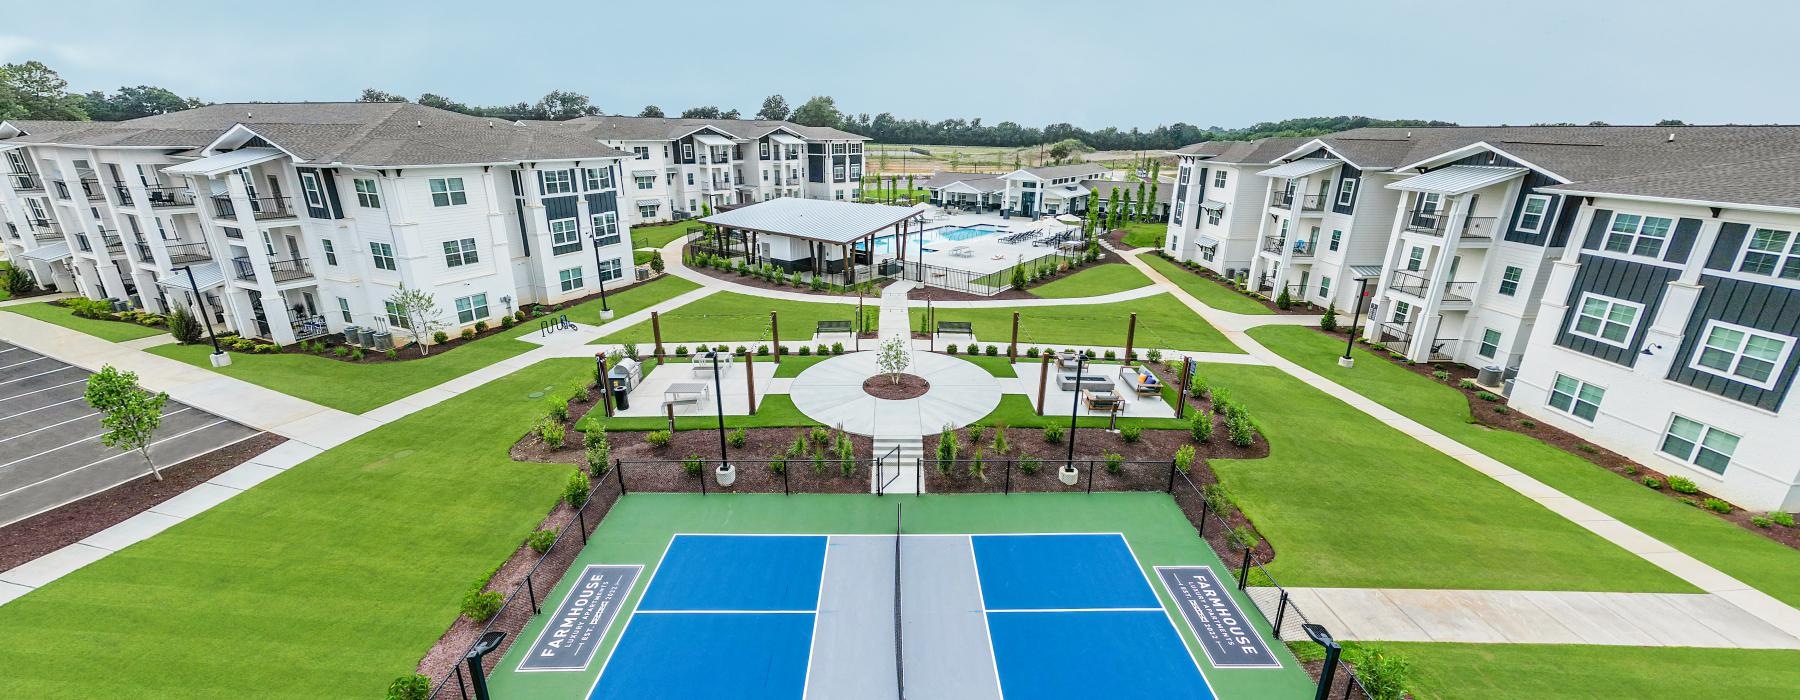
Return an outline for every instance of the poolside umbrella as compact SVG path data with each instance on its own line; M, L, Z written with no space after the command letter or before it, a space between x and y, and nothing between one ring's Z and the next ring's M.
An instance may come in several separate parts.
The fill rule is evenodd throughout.
M1081 219L1073 214L1064 213L1057 216L1056 220L1063 223L1072 224L1076 224L1081 223Z

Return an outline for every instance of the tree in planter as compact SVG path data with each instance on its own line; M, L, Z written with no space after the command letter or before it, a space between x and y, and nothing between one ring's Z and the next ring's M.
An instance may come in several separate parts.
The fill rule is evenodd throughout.
M1292 300L1289 291L1284 287L1277 296L1275 303L1278 309L1285 310L1289 309L1292 304Z
M1337 322L1335 306L1329 304L1327 309L1320 320L1320 328L1325 331L1332 332L1337 329Z
M151 394L137 385L137 375L106 365L101 371L89 378L84 398L102 417L102 426L105 431L101 437L103 444L128 451L135 450L144 458L153 476L159 481L163 479L149 452L153 434L160 426L162 409L168 398L166 393Z
M408 330L422 357L428 355L429 349L423 340L447 326L441 319L442 311L435 301L435 295L420 289L407 288L403 283L386 301L400 309L409 326Z
M888 375L893 384L899 384L904 371L910 364L910 354L907 347L907 340L899 337L893 337L882 342L877 357L878 370Z

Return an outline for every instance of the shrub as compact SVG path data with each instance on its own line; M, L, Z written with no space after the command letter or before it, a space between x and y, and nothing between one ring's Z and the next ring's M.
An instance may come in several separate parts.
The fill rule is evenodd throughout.
M399 351L396 349L390 349L385 352L385 356L390 360L399 360Z
M799 347L798 354L800 356L811 356L811 347L803 345Z
M1642 478L1642 482L1645 486L1655 490L1660 490L1663 486L1663 481L1655 476L1646 475Z
M364 357L364 351L360 348L353 348L350 356L353 361L361 361Z
M790 457L798 457L804 455L807 449L807 441L805 435L796 436L794 441L788 448L785 454Z
M1117 358L1117 355L1115 351L1109 349L1104 352L1104 359L1109 360L1113 360Z
M845 477L852 477L855 468L854 449L854 442L847 436L840 436L837 445L837 455L841 475Z
M978 444L986 437L986 426L979 424L968 426L967 430L970 444Z
M965 349L965 355L974 356L979 354L980 348L977 344L971 343Z
M1058 444L1062 441L1064 434L1064 430L1061 426L1055 425L1048 425L1044 427L1042 432L1044 441L1053 444Z
M1440 381L1448 381L1450 377L1450 373L1448 371L1439 370L1431 372L1431 377Z
M536 530L525 539L528 546L537 553L542 554L548 550L554 542L559 531L555 528Z
M1031 358L1035 358L1039 357L1040 353L1039 349L1036 347L1031 347L1026 350L1025 356Z
M1732 506L1721 499L1715 498L1708 498L1703 501L1704 508L1723 514L1732 512Z
M1775 524L1790 528L1795 526L1795 520L1793 515L1784 511L1775 511L1768 514L1769 519Z
M9 265L4 271L0 271L0 289L4 289L11 297L20 297L30 293L36 284L31 274L23 268Z
M936 457L939 462L938 467L940 474L948 473L949 463L957 459L960 447L957 433L947 424L938 436L935 451Z
M836 355L843 354L844 350L844 345L840 342L834 342L831 347L831 354Z
M778 474L782 474L786 472L787 461L785 457L780 455L771 456L767 464L769 470L773 473Z
M699 477L702 473L704 464L702 460L697 454L691 454L682 460L682 466L684 473L691 477Z
M1463 389L1472 390L1477 389L1477 384L1473 378L1463 378L1458 381L1458 386Z
M1328 306L1320 321L1320 328L1325 331L1332 332L1337 329L1337 321L1335 305Z
M627 343L622 346L621 352L624 357L634 360L641 360L639 349L635 343Z
M346 357L350 352L350 348L347 346L338 346L332 350L333 354L338 357Z
M552 449L559 449L563 446L565 437L565 428L561 423L553 420L546 420L540 423L538 431L545 444Z
M1226 419L1226 425L1228 433L1228 438L1231 443L1240 447L1248 447L1254 442L1257 432L1253 422L1246 413L1239 411L1228 412Z
M597 445L591 445L585 448L584 455L586 463L591 474L598 476L605 474L609 467L609 459L610 447L608 443L603 442Z
M1249 549L1256 546L1258 539L1254 532L1249 527L1240 525L1230 530L1227 536L1227 542L1233 547L1239 549Z
M1496 414L1506 415L1510 413L1510 409L1506 406L1502 405L1496 405L1493 409Z
M459 334L462 339L467 340L473 339L475 336L477 331L471 327L466 327Z
M1200 408L1191 420L1190 432L1194 440L1201 443L1209 442L1214 430L1214 418L1213 413L1210 409Z
M830 347L824 344L818 344L816 348L816 355L821 356L821 357L830 355Z
M1752 516L1750 522L1755 526L1759 528L1769 528L1772 523L1771 519L1766 516Z
M432 337L433 343L440 344L446 343L449 337L445 331L435 331Z
M958 344L947 344L945 347L945 353L948 354L953 355L957 354Z
M1140 440L1142 431L1141 427L1134 425L1122 426L1120 430L1121 439L1126 443L1135 443Z
M500 592L483 592L485 581L479 579L465 595L461 608L462 613L473 621L478 623L485 622L496 614L504 601L503 596Z
M645 436L646 443L658 449L667 447L670 443L671 439L671 433L667 430L656 430L648 433Z
M1161 361L1162 355L1162 351L1159 349L1151 349L1146 351L1145 357L1149 363L1157 363Z
M474 323L473 330L477 333L485 332L489 329L489 325L485 320L481 320Z
M1699 492L1697 485L1691 480L1685 477L1670 475L1667 481L1670 488L1677 493L1686 494L1695 494Z
M567 400L550 400L549 418L553 421L560 422L568 420L569 413Z
M747 430L743 427L739 427L728 434L728 442L731 447L740 448L744 447L747 443Z
M178 306L169 314L168 321L171 333L180 344L192 344L200 341L202 333L202 328L199 320L184 307ZM9 268L9 270L16 270L16 268Z
M1487 391L1483 390L1476 393L1476 397L1483 400L1492 402L1498 400L1500 396Z
M812 459L813 470L815 474L823 475L826 467L823 447L813 452Z
M1196 373L1189 387L1189 395L1196 399L1204 399L1209 398L1212 392L1210 384L1206 378Z
M1292 304L1292 300L1289 291L1284 287L1275 300L1275 304L1278 309L1285 310L1289 309Z
M1038 472L1042 465L1041 460L1030 457L1023 457L1018 460L1017 466L1020 471L1027 475L1034 475Z
M1535 428L1537 424L1533 420L1527 419L1522 419L1518 422L1520 426L1526 428Z
M1214 483L1203 486L1202 495L1208 510L1218 514L1222 517L1236 506L1229 492L1223 484Z
M517 322L523 322L527 317L527 312L522 308L517 310L513 315Z
M1120 454L1110 452L1103 455L1106 472L1116 475L1122 473L1124 459Z
M1594 454L1598 452L1598 448L1590 444L1583 443L1576 446L1579 451L1590 454Z
M256 352L262 354L276 354L280 352L281 346L271 343L267 344L258 344L256 347Z
M1193 446L1189 445L1183 445L1174 453L1173 460L1175 468L1184 474L1189 473L1191 469L1195 456L1195 450Z
M968 462L967 470L970 476L979 480L985 481L985 467L984 452L983 448L977 446L971 458Z
M808 437L810 442L821 446L830 444L832 438L831 431L823 426L813 426L809 432Z
M757 347L756 354L759 356L768 356L770 352L768 345L764 344Z
M510 315L501 317L500 323L503 329L511 329L515 324L514 318Z
M990 357L997 356L998 352L997 346L992 344L985 345L985 354Z
M995 428L995 433L991 448L993 452L999 455L1004 455L1010 452L1010 445L1007 438L1004 424L998 424Z
M675 352L676 357L687 357L689 354L689 348L685 345L677 345Z
M387 689L386 700L428 700L430 693L430 680L424 675L413 673L398 677L390 683Z

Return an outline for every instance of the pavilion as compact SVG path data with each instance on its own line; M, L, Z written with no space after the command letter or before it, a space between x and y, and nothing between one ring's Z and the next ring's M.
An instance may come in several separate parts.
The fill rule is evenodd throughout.
M771 264L789 273L805 271L817 276L842 274L846 285L858 279L857 267L872 265L876 239L895 237L895 244L886 248L903 261L906 256L906 236L920 229L925 210L921 208L785 197L734 208L699 219L702 223L714 225L715 231L691 241L699 251L746 258L749 265Z

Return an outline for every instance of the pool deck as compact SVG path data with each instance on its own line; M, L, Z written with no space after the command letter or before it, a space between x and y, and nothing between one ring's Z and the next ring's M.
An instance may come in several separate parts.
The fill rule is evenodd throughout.
M1055 254L1056 248L1023 242L1019 243L1004 243L999 240L1006 234L1041 228L1050 232L1073 227L1054 220L1034 220L1016 217L1009 219L987 214L942 214L941 210L932 208L934 215L939 217L926 223L927 228L990 227L996 229L996 233L962 240L940 240L925 244L927 251L920 254L917 259L927 265L967 271L980 276L1009 269L1018 264ZM958 247L967 247L971 253L968 257L952 256L949 251ZM878 253L890 257L891 253Z

